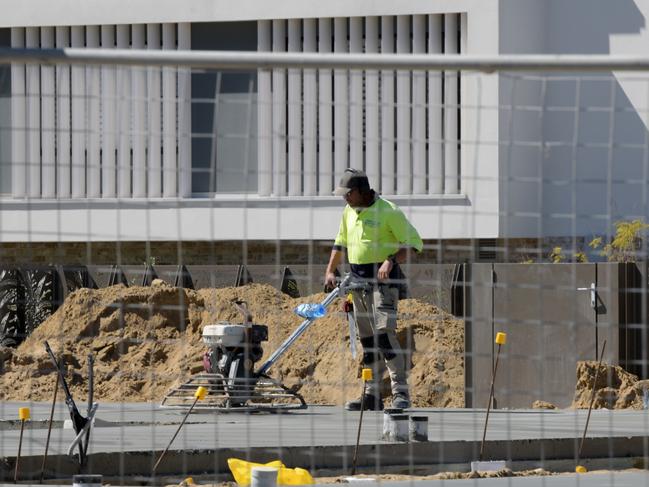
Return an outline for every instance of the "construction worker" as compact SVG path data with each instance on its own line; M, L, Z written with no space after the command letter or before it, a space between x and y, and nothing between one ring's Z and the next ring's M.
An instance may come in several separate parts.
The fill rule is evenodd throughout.
M399 408L411 407L404 356L396 336L396 320L399 295L404 288L404 277L399 264L407 261L411 248L420 253L424 245L418 233L403 213L394 203L382 198L370 187L367 175L360 170L346 169L334 194L345 198L346 204L325 275L325 285L332 287L336 285L335 271L346 253L354 280L363 280L371 285L365 290L353 291L353 308L363 352L362 365L373 369L373 378L369 383L363 408L369 410L381 410L383 406L380 389L381 380L386 367L390 374L392 394L392 407ZM361 410L361 400L354 400L345 405L346 410Z

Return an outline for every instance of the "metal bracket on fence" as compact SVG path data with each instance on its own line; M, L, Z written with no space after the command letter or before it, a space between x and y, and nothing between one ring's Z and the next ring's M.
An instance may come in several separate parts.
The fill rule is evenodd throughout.
M593 309L597 309L597 288L595 282L591 283L590 287L585 287L577 288L578 291L590 291L590 304Z

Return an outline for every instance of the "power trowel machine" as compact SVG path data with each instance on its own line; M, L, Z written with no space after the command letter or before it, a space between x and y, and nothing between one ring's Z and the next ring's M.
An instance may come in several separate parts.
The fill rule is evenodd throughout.
M233 303L245 317L243 323L222 322L205 326L202 333L202 340L209 347L202 360L206 372L193 375L189 381L170 391L162 401L161 406L178 407L189 407L194 401L194 393L199 386L205 387L208 391L206 398L195 405L193 409L204 409L224 411L247 411L303 409L308 406L302 397L267 375L268 371L298 338L314 323L317 318L306 318L267 360L255 369L255 365L263 356L262 342L268 341L268 329L266 325L253 323L253 318L242 300ZM350 274L347 274L335 289L330 292L320 304L326 309L337 297L346 297L350 291L368 285L352 283ZM356 339L353 331L350 340Z

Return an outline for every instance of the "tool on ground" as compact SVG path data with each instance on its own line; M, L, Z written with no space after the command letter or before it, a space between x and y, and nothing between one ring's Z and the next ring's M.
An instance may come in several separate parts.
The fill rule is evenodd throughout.
M87 417L83 417L80 413L71 394L64 375L63 368L54 355L47 341L45 341L44 346L58 374L61 385L66 397L65 401L71 418L73 428L76 434L68 449L68 455L72 455L75 448L78 448L78 458L80 466L84 466L86 459L88 446L88 442L84 440L84 436L89 439L88 433L93 423L96 412L98 407L98 403L92 403L92 396L90 395L88 403L88 413ZM92 376L88 379L92 382ZM88 392L91 394L90 387Z
M30 419L30 409L27 407L20 407L19 410L19 418L21 422L20 435L19 440L18 451L16 459L14 475L14 483L16 483L18 479L19 468L19 464L20 460L23 436L25 422Z
M45 447L45 450L42 462L40 478L40 483L43 483L44 475L49 446L54 413L55 411L57 394L60 380L58 373L56 376L56 384L55 384L52 402L48 424L48 429Z
M198 387L194 394L194 400L192 404L185 414L182 420L173 436L165 449L159 457L154 466L152 470L152 477L154 477L156 472L157 468L164 457L186 421L189 415L198 401L203 399L207 396L208 392L206 388L202 387Z
M357 341L356 324L354 314L353 300L352 293L347 293L346 299L344 303L343 308L347 315L349 327L350 351L353 359L356 359L357 353L357 348L356 339Z
M490 412L493 400L495 379L498 367L501 348L506 344L507 336L505 332L498 332L496 335L495 342L498 346L491 381L489 399L485 420L478 462L472 462L472 470L490 470L503 468L504 462L500 461L490 462L483 462L484 447L485 443L487 429ZM493 463L493 465L489 465L489 463Z
M597 368L595 372L593 387L591 394L587 416L583 434L581 440L579 449L577 455L577 465L575 471L578 473L584 473L587 471L585 467L579 464L583 448L588 427L593 404L596 394L597 386L597 382L601 365L603 358L606 345L606 340L604 340L602 346L601 353L597 364Z
M202 341L208 345L208 349L203 358L205 372L194 375L185 383L169 391L162 401L161 406L183 408L192 403L191 393L197 387L205 387L209 393L207 400L198 405L195 409L206 409L226 412L230 411L247 412L303 409L307 407L303 397L267 375L269 370L298 338L318 319L314 317L305 319L281 345L255 370L254 366L263 356L262 342L268 341L268 326L261 324L255 324L243 301L232 302L244 316L244 323L222 322L205 326L202 333ZM353 289L367 288L368 283L352 282L351 275L347 274L335 289L330 292L320 304L326 309L338 296L344 298Z
M361 398L359 422L357 431L357 435L353 458L352 464L351 475L355 475L357 462L357 455L359 446L361 429L362 422L367 388L367 382L372 380L372 370L368 368L363 368L361 375L363 382L363 386Z

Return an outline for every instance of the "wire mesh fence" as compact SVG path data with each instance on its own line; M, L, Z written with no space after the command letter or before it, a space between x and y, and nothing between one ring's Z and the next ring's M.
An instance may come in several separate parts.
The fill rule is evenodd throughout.
M606 468L608 486L649 483L645 476L617 477L613 471L645 466L647 419L647 282L646 243L649 81L644 59L511 57L479 59L462 56L462 16L345 26L348 54L336 51L337 23L257 23L258 52L187 51L189 34L179 25L74 29L11 29L11 46L0 53L0 179L0 343L2 480L66 482L75 474L101 474L108 483L258 482L249 462L279 468L279 484L333 483L362 472L384 482L503 476L541 476L549 484L555 472ZM334 197L347 167L364 171L374 193L352 185ZM321 316L308 314L304 304L322 304ZM358 259L359 247L375 260ZM413 43L399 50L406 33ZM600 482L595 476L568 481ZM338 280L324 284L335 269Z

